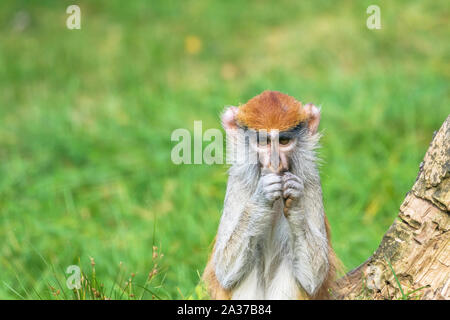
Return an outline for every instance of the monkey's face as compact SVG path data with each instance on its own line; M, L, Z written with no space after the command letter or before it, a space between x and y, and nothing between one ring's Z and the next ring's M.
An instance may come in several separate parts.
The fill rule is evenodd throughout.
M273 172L278 173L289 171L289 164L291 155L297 144L297 136L296 132L288 131L279 132L278 130L271 130L268 132L265 130L259 130L257 133L257 140L249 142L253 148L257 153L260 166L263 169L268 169Z
M257 160L262 169L269 169L274 172L278 173L290 170L290 161L294 153L300 146L300 140L304 134L313 135L317 132L320 119L320 112L318 108L310 103L303 106L300 102L289 96L275 91L264 91L263 93L251 99L244 105L238 108L231 106L226 110L222 116L222 122L225 129L230 136L235 138L240 135L235 133L236 129L241 129L247 133L251 133L250 138L250 146L256 153L258 158ZM258 138L252 140L251 136L256 136ZM247 139L241 139L242 142Z

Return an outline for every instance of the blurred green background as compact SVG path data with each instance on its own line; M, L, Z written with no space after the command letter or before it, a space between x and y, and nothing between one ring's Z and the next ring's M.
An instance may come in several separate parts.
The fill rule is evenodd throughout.
M182 298L192 294L203 269L219 222L227 178L225 165L173 165L170 159L172 131L178 128L193 130L193 120L203 120L203 129L220 127L219 116L225 105L239 105L266 89L282 91L304 101L322 105L322 163L321 173L326 211L331 224L334 248L348 270L362 263L377 247L384 233L394 220L405 194L413 185L421 161L433 134L449 114L449 1L246 1L29 1L3 1L0 8L0 299L51 297L49 286L71 264L89 265L91 256L95 259L97 276L108 286L113 282L120 263L142 283L153 267L152 248L154 243L164 255L158 266L157 292L164 298ZM66 7L75 3L81 7L81 30L67 30ZM380 5L382 30L368 30L366 8L372 4Z

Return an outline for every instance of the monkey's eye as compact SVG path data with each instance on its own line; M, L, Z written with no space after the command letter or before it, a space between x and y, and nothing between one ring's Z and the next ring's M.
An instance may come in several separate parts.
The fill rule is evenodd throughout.
M289 144L290 140L289 138L281 138L280 137L279 142L281 145L285 145Z

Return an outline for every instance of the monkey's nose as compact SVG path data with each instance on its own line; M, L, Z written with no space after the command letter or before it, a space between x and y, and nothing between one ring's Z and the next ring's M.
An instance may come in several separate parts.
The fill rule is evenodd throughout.
M276 158L271 158L271 160L269 163L269 169L273 172L279 174L284 173L282 172L288 171L288 167L284 165L283 164L283 160L281 159L282 158L277 156ZM276 161L273 161L274 160Z
M289 163L288 158L284 152L280 153L280 160L281 172L289 171Z
M279 167L276 167L271 164L269 165L268 170L269 168L271 172L279 174L285 171L281 165L281 163L277 166Z
M272 142L270 148L270 166L272 171L278 173L280 172L281 167L280 154L278 144Z

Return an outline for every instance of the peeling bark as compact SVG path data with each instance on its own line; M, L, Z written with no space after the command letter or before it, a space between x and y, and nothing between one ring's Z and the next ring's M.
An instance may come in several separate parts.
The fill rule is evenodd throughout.
M341 299L443 299L450 300L450 234L448 233L450 222L450 115L434 137L421 165L415 184L402 203L398 217L385 234L376 252L365 262L337 281L336 298Z

